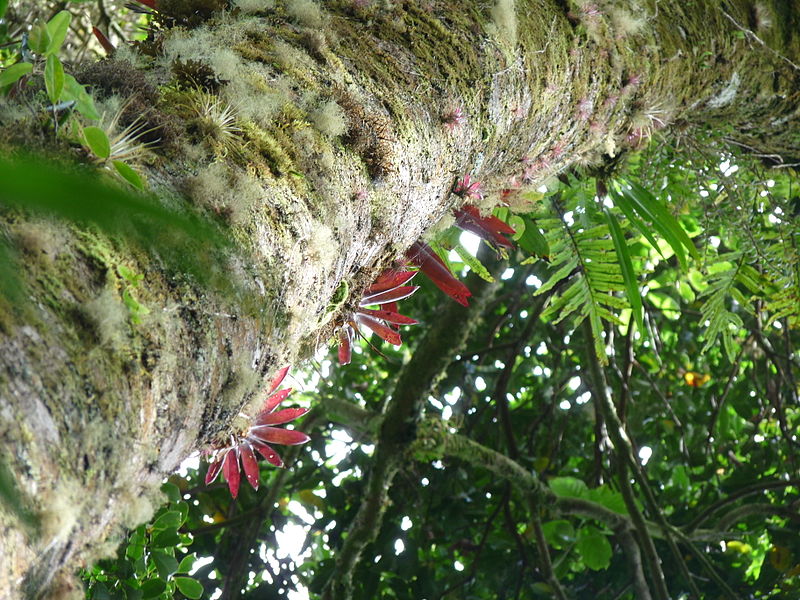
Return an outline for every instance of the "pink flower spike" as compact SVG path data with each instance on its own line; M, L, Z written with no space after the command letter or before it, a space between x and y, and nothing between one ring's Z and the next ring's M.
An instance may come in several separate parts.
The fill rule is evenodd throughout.
M453 189L453 193L463 198L468 198L478 200L483 198L483 193L481 189L481 183L477 181L473 181L470 174L466 174L459 180L458 180Z

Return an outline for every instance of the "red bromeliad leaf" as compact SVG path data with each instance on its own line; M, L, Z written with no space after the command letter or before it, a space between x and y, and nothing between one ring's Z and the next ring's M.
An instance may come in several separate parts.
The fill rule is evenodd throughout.
M255 437L259 440L266 443L274 443L284 445L298 445L308 442L311 438L306 434L300 431L266 426L254 426L250 431L250 435Z
M93 26L92 29L94 35L97 39L108 55L112 54L116 51L115 47L101 30Z
M268 397L262 410L258 415L271 412L292 392L292 388L287 388L278 391Z
M415 319L405 316L393 311L387 310L379 310L364 308L360 308L358 313L369 315L387 322L393 325L413 325L419 323Z
M416 241L405 254L408 260L415 265L442 291L456 301L464 306L468 306L468 299L472 294L465 285L456 279L444 263L428 245L420 241Z
M282 382L286 376L291 366L286 366L278 371L278 372L271 381L269 391L266 393L272 394L278 387Z
M513 245L511 241L505 238L503 234L512 235L517 232L503 221L492 215L482 216L478 208L472 205L466 205L454 211L456 218L455 225L462 229L470 232L487 241L499 246L511 247Z
M418 286L399 286L387 290L363 296L359 306L365 306L377 304L383 304L387 302L393 302L401 300L410 296L418 289Z
M379 292L388 290L402 285L408 282L416 275L416 271L406 271L398 269L388 269L379 275L375 282L365 290L365 295L372 294Z
M217 459L210 463L205 479L205 484L207 485L214 481L221 471L222 466L224 457L217 457Z
M340 365L346 365L351 362L352 354L352 330L351 326L346 324L340 329L339 334L338 361Z
M241 462L248 481L254 490L258 490L259 482L259 469L255 455L250 444L246 443L240 446L241 454Z
M156 5L156 0L137 0L139 3L149 7L150 8L155 10L157 8Z
M357 324L366 326L385 341L391 344L398 346L402 344L402 340L400 334L386 325L381 321L369 315L360 313L357 313L353 316Z
M238 458L238 448L233 448L226 454L223 465L223 474L228 484L231 495L234 499L237 497L239 488L241 475Z
M256 439L251 439L250 442L253 447L257 451L269 462L274 466L279 467L283 467L283 462L280 456L268 445Z
M281 389L269 396L262 411L257 414L253 423L246 433L232 434L229 443L222 447L218 447L214 458L210 464L205 480L208 485L222 472L227 481L232 498L237 498L243 471L250 485L257 490L259 483L259 469L255 450L273 465L280 467L284 465L280 457L266 442L294 445L304 443L310 440L309 436L299 431L283 429L271 426L292 421L309 411L305 408L291 408L275 411L276 407L291 393L292 389ZM288 371L288 367L281 370L271 382L271 393L281 383Z
M274 425L286 423L296 419L305 414L310 410L307 408L288 408L276 412L266 413L259 413L256 418L255 425Z

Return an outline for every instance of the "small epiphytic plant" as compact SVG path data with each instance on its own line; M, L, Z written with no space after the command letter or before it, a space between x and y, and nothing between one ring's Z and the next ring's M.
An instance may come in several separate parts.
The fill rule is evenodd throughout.
M207 485L214 481L221 471L226 480L232 497L236 498L238 494L242 471L253 488L257 491L259 483L259 469L255 451L276 467L284 466L281 458L268 444L295 445L306 443L311 439L303 432L274 427L277 425L287 423L300 417L308 412L308 408L288 408L276 411L277 406L291 394L292 388L276 390L288 372L288 366L280 370L271 382L268 397L262 410L256 415L245 429L230 434L229 438L213 448L213 455L205 480Z
M460 106L453 106L444 113L441 118L442 122L446 128L452 131L464 124L466 120L463 110Z
M406 253L406 257L412 264L416 266L441 290L447 295L464 306L468 306L468 299L472 294L463 283L456 279L445 263L427 243L417 240Z
M388 269L381 274L372 285L366 289L357 308L348 315L339 331L339 343L338 356L340 365L350 364L352 352L352 343L356 335L363 336L358 326L365 326L385 341L397 346L402 344L401 336L396 330L399 326L417 324L416 320L397 313L397 302L412 295L419 287L405 285L415 276L417 272L395 269ZM370 306L379 306L379 309L367 308Z
M483 199L483 192L481 188L481 183L472 179L470 174L466 174L457 181L453 188L453 193L463 198L478 200Z
M453 212L456 218L455 225L461 229L470 232L493 245L497 248L509 248L513 246L512 242L505 237L505 235L513 235L516 233L514 229L503 221L493 215L483 216L475 205L465 205Z

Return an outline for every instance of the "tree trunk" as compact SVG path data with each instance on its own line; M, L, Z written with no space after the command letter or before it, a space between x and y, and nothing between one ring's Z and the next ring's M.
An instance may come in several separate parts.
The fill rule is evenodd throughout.
M112 59L74 70L81 83L91 83L99 104L110 112L124 100L121 123L138 113L149 127L157 127L161 143L137 165L159 197L222 219L246 261L231 261L231 276L258 295L258 304L237 304L172 275L146 253L95 231L4 214L1 227L23 250L23 277L29 299L24 311L0 304L0 431L2 435L0 541L3 552L0 588L12 597L64 594L74 569L113 552L124 528L145 520L159 500L160 481L189 454L225 432L243 407L263 399L263 380L279 367L302 359L328 340L344 305L335 296L348 292L344 306L427 230L449 224L447 216L461 199L450 191L465 173L484 183L486 209L506 200L524 210L520 187L536 186L576 164L601 167L662 129L690 139L708 127L780 164L800 156L798 12L789 1L651 0L635 3L540 0L371 2L288 0L269 10L180 13L181 1L159 0L158 27L138 49L120 48ZM40 119L9 108L0 112L0 140L7 154L24 144L53 152ZM137 319L122 303L130 271L144 276L133 293L150 314ZM197 5L225 7L222 0Z

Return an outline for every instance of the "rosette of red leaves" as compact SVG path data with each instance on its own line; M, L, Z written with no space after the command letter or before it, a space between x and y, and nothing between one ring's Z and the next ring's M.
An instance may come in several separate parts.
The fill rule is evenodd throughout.
M471 295L470 290L455 277L444 262L429 245L421 241L416 241L406 253L406 257L412 264L416 266L441 290L450 297L464 306L468 306L468 299Z
M512 242L503 235L512 235L516 233L514 229L500 219L492 215L482 216L479 209L473 205L464 205L463 207L454 211L456 226L475 235L497 247L504 247L509 248L513 246Z
M276 410L280 403L288 397L292 390L291 388L276 390L286 376L290 367L287 366L279 371L271 382L269 394L263 408L255 417L246 431L231 435L228 443L216 448L205 479L206 484L213 482L221 472L226 480L232 497L237 498L242 471L251 485L257 491L259 483L259 470L256 452L262 456L275 467L283 467L283 460L268 444L295 445L305 443L311 439L303 432L274 427L294 420L307 413L309 408L288 408Z
M405 271L398 269L388 269L381 274L371 286L366 289L357 307L345 321L339 332L338 358L341 365L349 364L352 356L352 343L356 335L361 335L360 326L365 326L385 341L397 346L403 344L398 330L400 325L409 325L416 324L417 320L398 314L397 302L412 295L419 287L405 285L416 275L416 271ZM378 309L367 308L370 306L380 306Z

